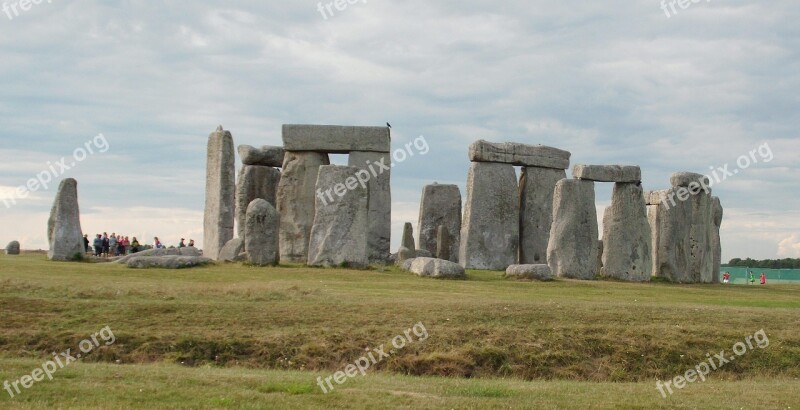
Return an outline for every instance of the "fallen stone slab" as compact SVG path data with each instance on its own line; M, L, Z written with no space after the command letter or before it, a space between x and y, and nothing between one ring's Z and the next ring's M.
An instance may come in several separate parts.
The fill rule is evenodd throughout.
M348 153L352 151L384 152L390 152L391 146L389 127L353 126L315 125L284 124L282 134L285 151L311 151L329 153Z
M469 160L475 162L492 162L531 167L538 167L560 169L568 169L570 160L570 152L555 148L542 145L533 145L505 142L507 143L495 143L482 140L478 140L470 145L469 150Z
M600 182L616 182L623 183L630 182L632 183L641 181L641 170L639 166L607 165L586 165L581 164L573 166L573 177L577 179L588 180Z
M5 254L8 255L19 255L20 253L20 243L17 241L11 241L5 248Z
M245 260L247 258L243 258L239 255L243 255L244 249L244 240L240 238L235 238L226 243L222 249L219 254L218 260L222 261L235 262L240 262Z
M505 278L527 279L545 281L549 281L555 279L549 266L545 264L525 264L521 265L511 265L506 269Z
M185 247L183 248L170 248L150 249L131 254L120 258L114 261L117 263L125 263L132 258L137 257L149 257L172 256L202 256L202 252L195 247Z
M134 256L128 259L124 263L130 268L138 268L136 269L148 268L181 269L201 266L213 263L213 259L199 256L187 256L170 255L166 256Z
M450 261L440 259L424 257L419 257L412 260L408 269L410 271L420 276L444 279L464 279L466 276L464 268L458 264Z
M398 265L407 260L416 258L416 251L403 246L401 246L398 251L395 255L395 263Z
M274 167L282 167L284 161L285 151L283 147L269 146L263 146L258 148L248 145L238 145L238 152L244 165L250 165Z

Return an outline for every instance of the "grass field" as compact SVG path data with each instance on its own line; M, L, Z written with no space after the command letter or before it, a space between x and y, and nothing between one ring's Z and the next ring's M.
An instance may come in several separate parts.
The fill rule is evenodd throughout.
M800 408L800 285L749 286L642 284L561 280L547 283L506 281L499 272L469 271L467 281L443 281L419 278L393 268L380 271L328 270L299 267L257 268L234 264L179 271L128 269L119 265L47 262L42 254L17 257L0 256L0 382L17 380L52 357L51 352L77 351L80 342L108 325L113 331L115 343L101 347L13 398L0 390L0 407L37 408L64 407L121 408L184 407L239 408L326 407L535 408L571 407ZM770 345L752 348L709 375L706 382L694 382L664 400L654 385L657 379L668 381L723 350L731 357L732 346L763 329ZM328 377L382 344L389 353L392 339L421 322L428 337L424 341L411 332L408 344L370 367L365 377L356 376L325 395L317 385L317 376Z

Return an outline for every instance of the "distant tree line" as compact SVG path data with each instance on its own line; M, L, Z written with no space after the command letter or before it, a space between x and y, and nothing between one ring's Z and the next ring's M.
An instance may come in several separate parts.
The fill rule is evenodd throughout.
M733 258L724 266L737 267L748 267L757 268L780 269L800 269L800 258L789 258L773 260L772 259L762 260L756 260L749 258L744 259L738 258Z

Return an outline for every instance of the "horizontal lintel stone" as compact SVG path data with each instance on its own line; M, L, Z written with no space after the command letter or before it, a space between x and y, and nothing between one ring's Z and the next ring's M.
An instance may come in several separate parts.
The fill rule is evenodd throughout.
M312 125L284 124L282 134L285 151L309 151L346 154L352 151L379 152L389 152L391 147L389 127L354 126Z
M469 150L469 159L473 162L488 162L503 163L521 166L561 169L568 169L571 156L570 152L555 148L542 145L534 145L515 143L495 143L482 140L478 140L470 145Z
M573 177L577 179L588 180L600 182L608 182L631 183L641 181L641 170L639 166L605 165L584 165L580 164L573 167Z

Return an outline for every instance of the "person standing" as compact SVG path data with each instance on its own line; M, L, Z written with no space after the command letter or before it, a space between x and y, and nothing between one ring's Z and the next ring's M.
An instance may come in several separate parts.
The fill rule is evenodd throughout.
M108 242L109 240L109 255L111 251L112 253L113 251L113 255L116 256L118 252L118 241L117 236L113 232L109 237Z
M130 245L131 247L131 253L135 253L139 252L139 249L140 245L136 237L133 237L133 239Z
M85 253L89 254L89 247L90 249L89 243L88 234L84 234L83 241L84 243Z
M155 249L159 249L163 248L163 246L158 237L154 237L154 247Z
M755 282L755 280L754 275L752 271L749 271L749 280L748 278L749 284L754 284Z
M107 232L103 232L102 243L102 255L106 257L108 257L110 244Z
M193 239L190 239L189 242L188 246L190 247L194 247L195 245L195 243Z
M729 284L730 277L730 273L726 271L723 275L723 283L727 284L728 282Z
M762 272L760 278L760 283L761 285L765 285L766 283L766 276L765 272Z
M183 238L181 238L179 243L178 248L182 248L186 247L186 244L184 243L185 239Z
M103 240L100 234L97 234L96 237L93 242L95 256L99 257L102 256L103 250Z

